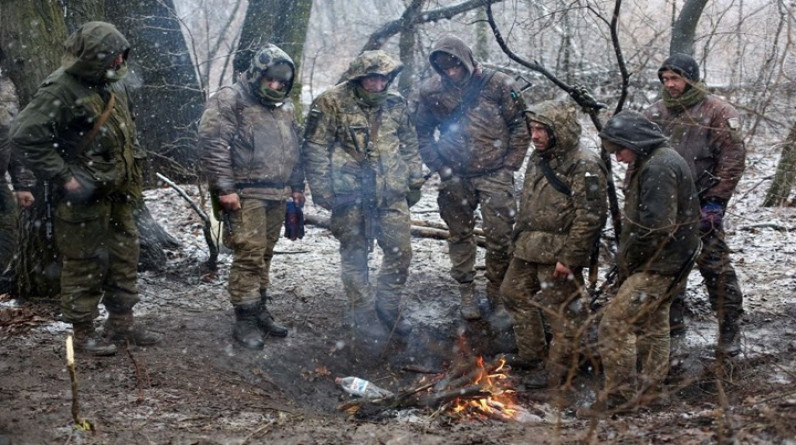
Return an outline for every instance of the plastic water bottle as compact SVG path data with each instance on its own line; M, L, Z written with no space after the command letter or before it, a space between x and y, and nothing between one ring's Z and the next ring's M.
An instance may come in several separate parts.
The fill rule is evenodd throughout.
M387 390L381 388L366 380L356 377L350 376L342 378L339 377L335 379L335 383L341 386L344 391L355 396L371 398L379 398L392 396L394 394Z

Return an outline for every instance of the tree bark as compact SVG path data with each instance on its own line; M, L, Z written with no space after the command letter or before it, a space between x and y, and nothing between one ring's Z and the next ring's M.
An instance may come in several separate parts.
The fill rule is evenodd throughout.
M696 27L708 0L687 0L684 5L672 27L672 34L670 46L670 54L681 53L694 56L694 43Z
M162 172L182 182L196 181L196 128L204 107L204 97L198 82L196 71L192 61L171 0L141 0L119 8L108 8L108 21L113 22L127 38L131 45L131 74L129 83L134 106L139 142L149 155L149 167L147 171L146 184L155 183L154 172Z
M781 206L786 205L794 183L796 180L796 124L794 124L783 146L782 152L772 184L768 191L765 199L762 205L764 207Z

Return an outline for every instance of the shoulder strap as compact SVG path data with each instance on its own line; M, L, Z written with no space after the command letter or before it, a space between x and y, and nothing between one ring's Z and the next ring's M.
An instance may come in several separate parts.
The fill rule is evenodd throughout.
M555 174L546 159L540 158L538 164L544 175L553 188L559 192L567 196L571 196L572 193L570 188L559 178Z
M115 95L111 92L108 100L102 112L96 121L92 129L83 139L78 146L78 152L82 152L84 148L90 144L96 136L102 126L104 125L113 109L116 100Z
M482 75L479 82L468 91L459 104L440 125L440 129L444 132L452 124L456 122L463 117L473 104L485 86L491 79L494 75L495 71L486 69L482 71Z

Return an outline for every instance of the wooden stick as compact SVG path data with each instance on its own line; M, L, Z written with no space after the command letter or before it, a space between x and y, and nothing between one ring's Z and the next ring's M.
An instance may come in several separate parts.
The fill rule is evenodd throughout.
M71 412L75 426L79 429L88 431L93 429L93 425L89 422L80 418L79 411L79 405L78 388L74 355L73 336L69 335L66 340L67 367L70 375L72 398Z

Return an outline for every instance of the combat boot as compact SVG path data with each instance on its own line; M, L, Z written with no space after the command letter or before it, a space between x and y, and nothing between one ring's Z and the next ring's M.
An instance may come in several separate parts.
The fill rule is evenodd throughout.
M686 332L685 319L685 306L684 295L680 294L674 297L670 306L669 315L669 327L670 337L684 337Z
M148 330L136 323L132 312L122 313L123 314L110 313L105 323L105 337L114 342L127 342L139 346L148 346L156 344L163 338L160 334Z
M740 337L740 330L738 316L725 316L719 327L719 336L717 348L717 355L722 355L726 357L735 357L741 352Z
M381 308L377 303L376 308L376 314L378 318L389 332L394 332L400 336L406 336L412 331L413 326L406 321L405 318L400 315L397 310L394 311Z
M475 282L470 282L468 283L459 283L459 289L461 297L461 304L460 311L463 318L471 321L480 319L481 317L480 311L475 298Z
M286 337L288 333L288 329L281 325L277 324L268 310L266 304L268 299L266 289L260 290L261 302L261 308L257 315L258 326L265 334L277 337Z
M74 341L75 351L91 354L95 356L108 356L115 355L117 351L117 347L98 333L94 328L92 321L87 322L73 323Z
M261 304L259 301L238 305L234 307L236 322L233 331L233 338L248 349L262 349L264 345L264 341L260 329L258 321L258 316Z

